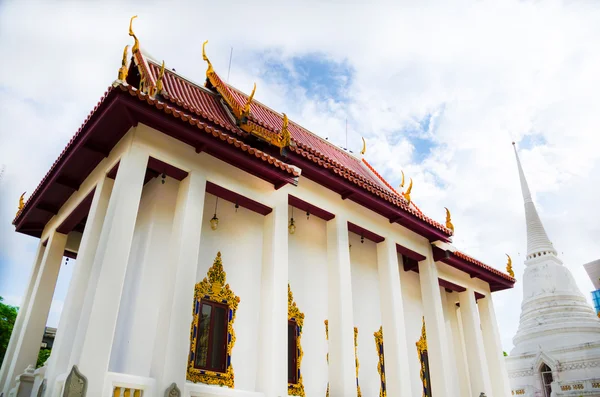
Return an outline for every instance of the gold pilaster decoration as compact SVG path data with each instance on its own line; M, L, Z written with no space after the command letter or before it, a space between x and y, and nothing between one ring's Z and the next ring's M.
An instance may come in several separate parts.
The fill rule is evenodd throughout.
M423 397L431 397L431 388L429 376L428 349L427 345L425 321L423 315L422 322L422 326L421 335L420 339L416 343L416 345L420 362L421 363L420 376L423 386Z
M139 51L140 46L139 45L139 41L137 37L133 31L132 27L132 23L135 18L137 18L137 15L133 16L132 16L130 20L129 31L129 36L133 37L134 39L134 45L132 48L132 54L134 54Z
M129 66L128 51L129 45L126 45L123 52L122 61L122 65L118 73L118 80L125 82L127 78Z
M206 54L205 48L208 41L204 41L202 49L203 60L207 62L208 67L206 72L207 80L207 85L210 84L218 92L232 112L236 120L237 124L242 130L255 136L281 149L291 145L291 138L287 128L282 128L282 131L273 131L259 124L251 115L251 106L256 88L256 83L245 103L240 103L230 87L218 76Z
M226 274L223 268L221 256L221 252L218 252L213 264L209 269L205 278L199 283L195 284L195 293L192 311L193 317L190 334L190 352L188 360L187 373L187 380L196 383L202 383L229 387L234 388L234 372L231 361L232 350L236 339L233 325L240 298L235 295L226 282ZM196 352L196 343L198 330L200 305L202 300L210 301L227 305L229 309L228 314L226 360L226 372L223 373L199 369L194 366L194 359Z
M512 266L512 261L511 257L507 254L506 255L508 259L506 267L506 270L509 275L514 278L515 276Z
M360 152L362 156L364 156L366 152L366 142L364 138L365 137L361 137L363 144L363 146L361 152Z
M451 214L448 208L444 207L446 211L446 228L450 229L454 234L454 226L452 222L451 221Z
M357 397L362 397L361 389L360 388L358 379L359 371L358 346L358 328L354 326L354 335L355 355L356 376L357 390Z
M288 395L305 397L305 392L303 384L303 380L301 370L301 363L303 356L303 351L301 345L301 337L304 318L304 314L299 309L294 301L292 292L289 283L288 286L288 320L294 321L296 325L296 349L297 355L296 360L297 382L294 384L288 383Z
M27 192L23 192L20 197L19 199L18 206L17 214L23 209L25 205L24 200L24 196L26 193Z
M411 193L413 185L413 181L411 177L410 180L409 185L408 187L406 191L407 192L402 193L403 196L407 201L409 205L411 202Z
M380 390L379 397L387 397L386 388L385 373L384 358L383 339L383 335L382 326L380 326L380 329L374 333L375 342L378 359L378 364L377 368L380 376Z

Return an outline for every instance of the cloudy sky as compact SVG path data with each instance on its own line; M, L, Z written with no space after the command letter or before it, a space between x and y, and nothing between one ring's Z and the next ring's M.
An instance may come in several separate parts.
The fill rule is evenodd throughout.
M201 58L201 43L208 38L211 61L225 78L232 46L233 54L229 82L247 92L256 80L258 87L256 98L334 143L345 146L345 123L348 119L348 147L357 153L362 135L368 142L367 159L394 185L399 185L401 169L414 179L413 199L429 215L443 222L445 206L451 208L456 229L455 246L502 270L506 264L505 252L512 256L517 280L523 275L526 245L524 213L511 141L519 143L522 161L548 234L587 297L593 288L581 264L600 258L600 211L597 198L600 193L600 23L600 3L593 1L398 1L365 6L356 1L254 1L250 2L196 1L194 5L164 1L64 2L0 1L0 257L0 294L10 304L20 304L37 244L36 239L16 234L11 224L21 192L31 192L108 86L116 78L124 45L133 43L127 33L129 18L136 13L135 30L145 51L194 81L203 82L205 65ZM510 349L518 324L522 284L494 296L505 351ZM48 324L56 327L74 261L63 265Z

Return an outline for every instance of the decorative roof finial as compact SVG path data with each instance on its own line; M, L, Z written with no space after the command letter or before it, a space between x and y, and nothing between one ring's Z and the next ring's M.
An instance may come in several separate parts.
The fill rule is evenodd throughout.
M507 254L506 255L508 259L506 267L506 270L509 275L514 278L515 276L512 266L512 261L511 257Z
M410 196L412 189L413 185L413 181L411 177L410 180L408 188L406 191L407 192L402 193L403 196L407 201L410 206L411 200L411 196Z
M366 152L366 142L364 138L365 137L360 138L362 139L363 145L362 149L360 153L364 156Z
M446 211L446 227L452 231L453 233L454 231L454 227L452 222L451 221L451 214L448 208L444 207Z
M401 170L402 179L401 180L400 188L403 188L405 183L405 176L403 171Z
M208 42L208 40L207 40L203 43L202 48L202 54L203 60L207 62L208 66L207 73L206 71L207 76L207 78L209 74L214 73L214 70L212 65L207 56L205 51L205 47Z
M122 65L118 73L118 80L125 82L127 78L129 66L128 63L128 50L129 46L127 45L126 45L123 52L122 63Z
M283 119L282 124L281 135L280 140L281 138L280 152L283 153L283 149L291 145L291 135L288 128L289 124L289 121L287 116L284 112L283 115Z
M24 202L24 196L26 193L27 192L23 192L19 199L18 209L17 214L23 209L25 205Z
M157 79L156 82L155 90L156 90L155 94L159 94L162 92L163 88L163 79L165 71L165 64L164 59Z
M252 91L250 95L247 99L246 103L243 108L242 113L242 117L246 117L250 114L251 106L252 101L256 91L256 83L254 83L254 86Z
M132 23L135 18L137 18L137 15L136 15L132 17L131 17L130 21L129 30L129 35L133 37L134 39L134 45L132 48L132 53L135 54L138 50L139 52L139 41L132 29Z

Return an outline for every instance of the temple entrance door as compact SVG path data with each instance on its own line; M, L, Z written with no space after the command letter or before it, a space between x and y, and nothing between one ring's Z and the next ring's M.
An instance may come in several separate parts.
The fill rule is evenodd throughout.
M549 367L549 366L544 363L543 363L540 368L541 382L542 380L542 386L544 393L544 397L551 397L551 383L553 382L553 378L552 371Z

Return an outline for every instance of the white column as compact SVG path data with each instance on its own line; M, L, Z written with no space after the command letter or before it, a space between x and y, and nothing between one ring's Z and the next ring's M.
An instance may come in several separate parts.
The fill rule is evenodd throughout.
M407 344L405 329L406 327L400 278L398 256L395 243L388 236L385 240L377 245L377 253L381 310L381 314L383 330L386 389L389 396L412 397L409 364L406 358L409 354Z
M40 239L38 246L37 251L31 271L28 286L23 297L12 332L0 371L0 394L5 388L5 382L12 383L11 379L6 377L7 374L13 359L15 349L22 331L22 325L25 318L34 286L37 278L45 249Z
M452 391L451 370L452 362L448 352L447 346L450 342L447 337L438 277L438 271L435 263L432 259L432 254L430 249L429 254L425 260L419 262L418 268L420 277L421 295L425 320L429 362L431 377L432 394L437 395L441 393L448 397L456 397Z
M328 279L328 298L329 368L330 397L344 397L353 396L357 393L354 345L354 331L351 276L347 219L342 215L338 214L335 218L327 222Z
M54 381L57 375L67 372L71 352L75 338L86 292L90 287L89 283L92 266L98 243L113 183L110 179L103 177L96 186L87 219L84 232L79 247L75 268L69 286L52 350L46 374L47 381L48 395L52 395L52 390L54 386Z
M67 235L52 231L50 235L31 295L19 337L10 366L7 372L4 393L8 395L8 390L14 378L22 373L29 364L35 366L39 351L59 272L67 239Z
M509 396L511 391L504 357L492 297L489 292L484 299L479 299L478 304L484 344L491 380L492 389L495 397L500 397Z
M466 291L459 293L459 300L461 311L461 316L465 341L468 341L467 358L472 394L477 395L483 392L489 397L493 396L490 381L488 368L484 350L483 341L476 301L473 289L467 287Z
M170 288L166 286L168 292L160 309L159 321L169 325L164 328L164 339L160 329L157 331L155 353L153 359L154 376L158 379L159 395L174 381L182 390L186 380L187 363L190 346L190 327L192 320L192 312L202 225L206 186L205 176L193 170L180 184L178 193L169 250L170 254L172 279Z
M447 296L447 311L452 331L452 339L453 343L450 345L450 354L455 358L455 362L457 373L457 378L456 382L459 387L459 396L472 396L471 392L466 359L466 351L461 329L462 326L458 317L458 308L455 303L458 299L458 294L453 292Z
M286 188L275 193L277 197L271 213L265 216L264 221L262 274L261 279L261 295L259 345L260 357L258 363L256 388L267 397L287 396L287 296L288 274L288 197Z
M89 395L101 395L105 376L108 370L123 287L143 184L148 161L148 153L134 144L121 158L101 233L101 244L93 261L101 267L79 361L80 371L88 378L88 387L87 391ZM103 238L106 244L102 244Z
M83 259L91 261L91 268L89 277L82 300L82 306L80 310L80 315L77 321L75 334L73 340L66 372L69 372L73 365L78 365L88 325L95 294L97 284L100 274L102 264L100 260L96 260L96 253L103 252L106 248L106 243L109 236L107 233L103 234L102 231L107 210L114 184L114 180L103 176L102 186L98 185L96 189L101 189L99 201L92 219L88 218L88 222L93 221L92 232L95 236L90 235L87 251L79 261ZM93 215L90 213L89 218Z

